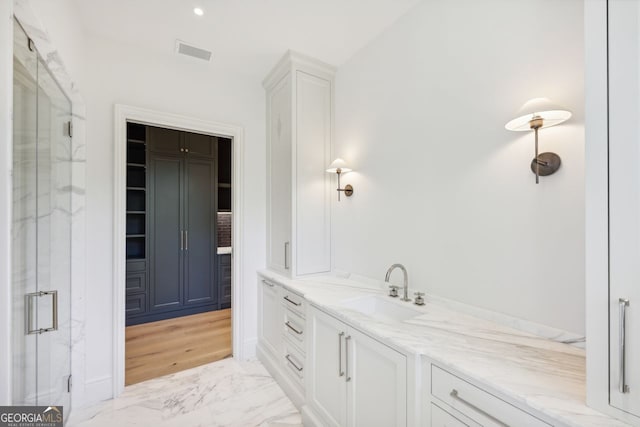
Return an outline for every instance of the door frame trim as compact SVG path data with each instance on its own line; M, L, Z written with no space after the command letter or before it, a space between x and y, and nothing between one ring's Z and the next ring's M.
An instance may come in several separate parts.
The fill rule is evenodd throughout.
M113 339L113 398L124 392L125 376L125 321L126 273L126 210L126 124L128 120L140 123L187 131L229 137L233 139L232 163L232 181L233 185L232 200L232 240L233 244L232 261L232 345L233 357L239 360L245 360L244 347L245 333L241 293L243 257L243 238L241 225L244 218L242 198L243 190L242 176L244 161L244 129L240 126L188 117L171 113L157 111L116 103L114 111L114 157L113 170L114 174L113 235L113 316L114 320Z

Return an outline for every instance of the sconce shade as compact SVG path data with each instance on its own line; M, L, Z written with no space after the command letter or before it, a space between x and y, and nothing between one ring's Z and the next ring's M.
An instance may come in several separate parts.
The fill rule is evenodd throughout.
M540 128L547 128L561 123L567 120L572 116L571 112L560 106L552 102L547 98L536 98L528 101L521 107L517 114L517 117L510 121L505 126L506 129L512 131L528 131L532 130L530 122L534 117L543 119L543 124Z
M340 169L341 173L344 173L352 171L352 169L348 167L348 166L344 160L340 158L336 158L329 166L326 170L326 172L331 173L337 173L338 169Z

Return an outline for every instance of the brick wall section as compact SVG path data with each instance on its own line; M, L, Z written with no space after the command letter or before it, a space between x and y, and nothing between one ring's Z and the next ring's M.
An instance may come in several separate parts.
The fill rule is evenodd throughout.
M232 214L225 212L219 212L217 216L218 236L218 247L232 247L231 235L232 237Z

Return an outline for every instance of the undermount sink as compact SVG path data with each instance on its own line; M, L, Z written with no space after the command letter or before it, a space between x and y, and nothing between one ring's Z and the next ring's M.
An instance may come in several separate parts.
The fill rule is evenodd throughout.
M374 318L398 321L404 321L415 317L422 314L422 312L412 307L406 302L407 306L391 301L389 297L385 297L378 295L370 295L342 302L341 305L345 308L351 309Z

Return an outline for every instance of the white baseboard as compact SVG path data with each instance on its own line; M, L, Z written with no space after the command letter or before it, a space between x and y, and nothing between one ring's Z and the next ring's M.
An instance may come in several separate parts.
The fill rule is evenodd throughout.
M282 365L277 361L269 351L264 350L262 346L258 343L256 351L258 360L261 362L283 390L284 392L298 410L301 410L305 404L305 396L300 390L298 386L294 385L288 377L284 373L282 369Z
M315 414L308 405L304 405L301 409L301 414L302 418L303 426L308 427L322 427L324 424Z
M74 402L74 408L80 408L90 406L99 402L111 399L113 398L113 378L109 376L98 378L86 381L84 389L85 391L83 402Z
M242 356L237 359L246 360L252 359L256 357L257 337L253 337L245 340L242 347Z

